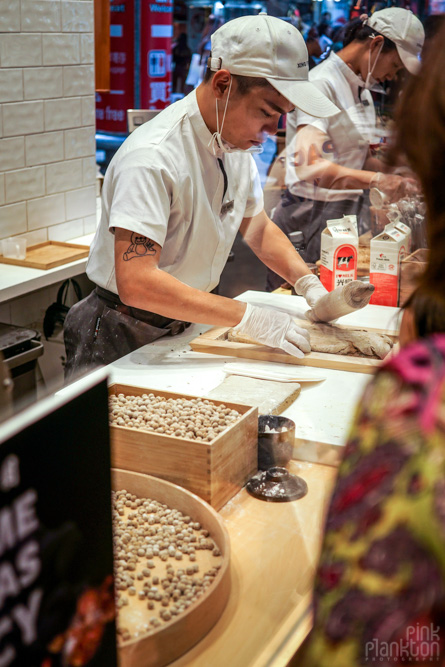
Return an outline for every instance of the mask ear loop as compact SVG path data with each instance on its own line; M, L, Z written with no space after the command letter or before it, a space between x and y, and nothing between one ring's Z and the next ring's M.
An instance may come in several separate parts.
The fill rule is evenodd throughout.
M368 61L368 73L366 79L366 84L368 84L368 81L372 75L373 72L377 63L379 57L383 48L384 43L382 41L380 48L373 65L371 69L371 49L369 50ZM370 39L375 39L377 35L370 35Z
M215 101L216 105L216 110L217 130L218 134L222 132L224 123L230 95L232 83L232 76L229 84L229 88L225 106L222 120L221 125L221 130L219 130L218 113L218 102L217 98Z
M227 108L231 90L232 82L232 76L230 80L228 93L221 123L221 130L219 124L218 101L219 100L215 99L216 117L217 130L212 136L211 140L209 142L209 146L212 142L213 151L215 155L215 141L219 147L223 148L222 142L222 138L221 134L223 129Z

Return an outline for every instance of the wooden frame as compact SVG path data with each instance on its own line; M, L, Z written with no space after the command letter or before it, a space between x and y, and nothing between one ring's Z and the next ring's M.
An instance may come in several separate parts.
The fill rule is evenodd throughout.
M190 346L194 351L227 356L307 366L372 374L381 364L382 360L363 357L357 357L317 352L312 352L306 355L301 359L294 357L279 349L256 344L240 343L227 340L227 333L231 327L218 327L212 329L191 341ZM374 333L384 334L396 340L397 336L391 331L370 327L359 327L347 325L335 325L341 328L348 329L359 329Z
M109 0L94 0L94 31L95 53L95 88L97 92L110 92L110 4Z
M123 470L113 469L112 474L112 486L114 490L125 489L138 497L152 498L182 512L200 523L203 528L207 529L219 548L222 556L221 567L212 585L193 605L182 614L165 623L155 631L119 645L119 663L121 667L162 667L186 652L204 636L216 623L224 610L230 595L230 547L229 536L222 520L215 511L196 496L168 482L149 476ZM152 613L146 610L147 620Z
M241 418L210 442L205 442L139 430L121 426L112 425L110 429L112 465L115 467L155 476L179 485L198 495L215 508L219 509L242 488L247 481L258 469L258 409L247 406L214 399L206 399L217 405L224 403L228 408L236 410L242 414ZM109 393L139 396L150 393L167 398L199 398L194 396L113 383L109 388Z

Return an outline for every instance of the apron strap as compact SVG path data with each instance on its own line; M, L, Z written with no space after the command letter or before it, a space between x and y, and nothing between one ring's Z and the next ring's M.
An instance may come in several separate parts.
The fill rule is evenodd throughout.
M159 328L168 329L172 335L182 333L191 323L167 318L155 313L131 307L123 304L118 295L101 287L96 286L95 290L98 297L103 302L110 308L143 322Z

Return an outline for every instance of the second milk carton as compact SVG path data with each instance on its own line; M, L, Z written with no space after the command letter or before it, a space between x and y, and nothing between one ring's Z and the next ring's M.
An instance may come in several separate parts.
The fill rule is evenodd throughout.
M400 221L396 221L395 226L404 234L406 238L406 252L408 255L411 251L412 241L412 236L411 229L406 225Z
M398 290L401 262L407 254L407 244L410 238L393 223L386 225L384 231L379 234L371 240L370 247L370 282L375 286L375 290L370 301L371 304L390 306L398 306Z
M325 288L329 291L357 279L358 234L357 227L357 220L355 215L349 215L339 219L327 220L327 226L321 234L321 256L320 279Z
M389 206L389 210L387 214L387 217L390 223L391 223L405 235L406 239L406 253L409 254L411 250L412 242L412 235L410 227L409 227L401 221L401 213L397 205L398 204L392 204Z

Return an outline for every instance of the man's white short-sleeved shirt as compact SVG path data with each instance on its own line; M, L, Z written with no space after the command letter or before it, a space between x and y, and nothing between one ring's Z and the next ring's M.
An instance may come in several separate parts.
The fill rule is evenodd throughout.
M328 190L299 180L293 165L299 158L295 158L296 151L295 142L297 127L304 125L311 125L330 137L326 147L326 152L323 156L340 165L354 169L362 170L368 154L369 143L362 135L356 121L355 110L360 108L359 87L356 76L347 65L335 52L331 52L328 58L309 71L309 80L341 110L338 114L324 119L311 116L297 109L287 116L286 135L286 185L293 194L311 199L329 201L355 198L361 194L363 190Z
M87 268L88 277L99 286L117 293L114 263L114 236L111 232L118 226L153 240L162 247L158 266L187 285L209 292L217 285L243 218L256 216L263 208L263 196L258 170L251 154L241 151L214 154L211 141L212 136L204 122L194 92L167 108L153 119L135 130L124 142L111 161L105 176L102 194L102 214L100 223L91 247ZM227 177L227 189L224 195L225 180L218 158L222 160Z

